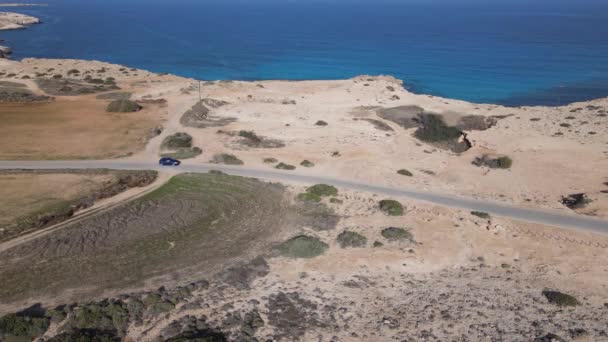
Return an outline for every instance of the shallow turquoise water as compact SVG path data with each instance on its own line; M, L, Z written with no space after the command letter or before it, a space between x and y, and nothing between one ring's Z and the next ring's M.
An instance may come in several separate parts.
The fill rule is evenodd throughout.
M364 74L389 74L404 80L407 87L416 92L474 101L518 105L542 104L555 105L608 95L608 6L541 7L520 6L502 7L487 5L470 7L419 5L336 4L290 4L215 3L191 0L162 1L158 0L102 1L51 0L48 7L17 9L41 18L45 22L25 30L0 33L0 37L15 50L14 58L35 57L97 59L150 70L206 79L338 79Z

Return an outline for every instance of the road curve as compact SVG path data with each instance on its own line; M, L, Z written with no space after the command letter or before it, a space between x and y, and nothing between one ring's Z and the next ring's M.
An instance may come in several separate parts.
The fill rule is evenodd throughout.
M98 169L102 168L124 170L173 170L177 172L207 172L211 170L218 170L228 174L270 180L277 181L296 182L309 184L324 183L333 185L337 187L397 197L401 196L454 208L487 212L493 215L524 221L572 229L584 230L602 233L608 233L608 221L554 210L524 208L498 202L461 197L409 189L402 189L318 176L310 176L287 171L252 169L243 167L214 164L184 164L175 168L161 167L155 163L125 160L84 160L82 161L0 161L0 169Z

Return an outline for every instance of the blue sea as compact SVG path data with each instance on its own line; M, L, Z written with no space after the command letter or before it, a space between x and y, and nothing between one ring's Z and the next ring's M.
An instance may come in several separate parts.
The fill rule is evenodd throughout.
M485 103L512 105L555 105L608 96L608 3L579 1L489 1L465 5L455 1L402 2L362 1L297 1L113 0L48 0L46 7L2 8L40 17L44 23L25 30L0 32L0 38L15 50L13 58L34 57L96 59L154 71L204 79L268 80L341 79L363 74L388 74L404 80L406 87L415 92Z

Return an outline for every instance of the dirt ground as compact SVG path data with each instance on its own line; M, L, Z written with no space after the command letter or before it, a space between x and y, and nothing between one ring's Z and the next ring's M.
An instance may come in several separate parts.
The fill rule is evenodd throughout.
M0 159L101 159L127 155L143 149L152 130L161 124L166 115L163 109L156 105L152 105L139 112L133 113L106 113L107 102L90 97L82 97L75 100L69 99L58 99L54 102L41 104L0 104L0 119L3 123L0 127Z

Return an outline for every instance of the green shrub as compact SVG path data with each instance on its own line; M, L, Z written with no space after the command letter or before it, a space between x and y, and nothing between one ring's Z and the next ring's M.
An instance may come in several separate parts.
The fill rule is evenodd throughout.
M384 244L383 243L379 241L375 241L373 244L373 247L378 248L384 246Z
M54 76L53 74L53 79L61 79L63 76L60 74L55 74Z
M330 203L338 204L342 204L343 202L343 201L337 198L331 198L330 201Z
M327 126L328 124L328 123L322 120L320 120L316 122L315 125L320 126Z
M96 79L89 77L91 76L86 76L88 77L84 79L89 83L94 84L103 84L106 82L102 79L94 78Z
M269 164L273 164L278 162L279 161L275 158L264 158L263 161L264 163Z
M383 200L379 202L379 207L382 211L391 216L399 216L403 215L404 211L404 208L400 202L393 200Z
M492 158L487 155L483 155L483 156L475 158L472 162L472 164L479 167L484 166L494 169L498 168L503 169L507 169L511 168L513 162L508 156L504 156L496 158Z
M312 193L306 192L298 194L297 199L301 201L320 202L321 202L322 198L318 195Z
M404 176L412 177L414 175L411 172L405 169L400 169L402 170L398 170L397 173Z
M72 69L68 71L67 74L70 75L75 75L80 73L80 71L76 69Z
M234 165L243 165L244 163L242 160L238 159L235 155L229 154L216 154L210 162L213 163L219 164Z
M416 130L415 135L420 140L427 142L439 142L459 139L462 134L461 130L456 127L447 126L440 115L436 114L422 114L420 118L422 126Z
M281 162L275 166L276 169L289 170L295 170L296 168L295 166L283 163L284 162Z
M262 139L258 136L257 136L255 132L251 131L240 130L238 134L239 136L249 140L254 143L257 144L258 144L262 142Z
M328 196L337 196L338 194L338 189L333 186L325 184L317 184L310 187L305 190L309 193L311 193L321 197Z
M575 306L579 304L578 300L574 297L570 295L556 291L545 290L542 293L547 299L550 303L560 306Z
M498 164L498 168L504 169L508 169L511 168L512 164L512 159L506 156L504 156L496 159L496 160Z
M484 212L476 211L472 211L471 214L472 215L476 216L483 219L490 219L490 215L488 213Z
M279 253L283 256L293 258L312 258L318 256L322 254L327 250L329 246L318 239L317 238L303 235L293 238L281 244L278 248Z
M161 154L161 157L168 157L176 159L188 159L193 158L201 154L202 154L202 150L198 147L192 147L190 148L182 148L175 151L174 152L166 153Z
M0 318L0 337L4 336L23 337L31 340L34 338L40 336L45 333L48 328L50 319L45 317L40 318L24 316L20 316L15 314L8 314Z
M315 164L308 160L305 160L301 162L300 165L304 167L308 167L308 168L316 166L315 165Z
M133 101L125 99L118 99L120 100L115 100L109 103L107 107L107 112L114 112L123 113L136 112L142 109L142 107L137 103Z
M394 227L390 227L383 230L382 229L381 235L386 239L390 241L397 241L406 240L413 241L413 235L407 230L402 228Z
M364 236L355 232L349 231L345 231L338 235L336 240L341 248L346 248L351 247L356 248L365 247L367 243L367 238Z
M163 148L176 150L182 148L188 148L192 147L192 136L187 133L179 132L172 135L168 136L163 140L162 145Z

